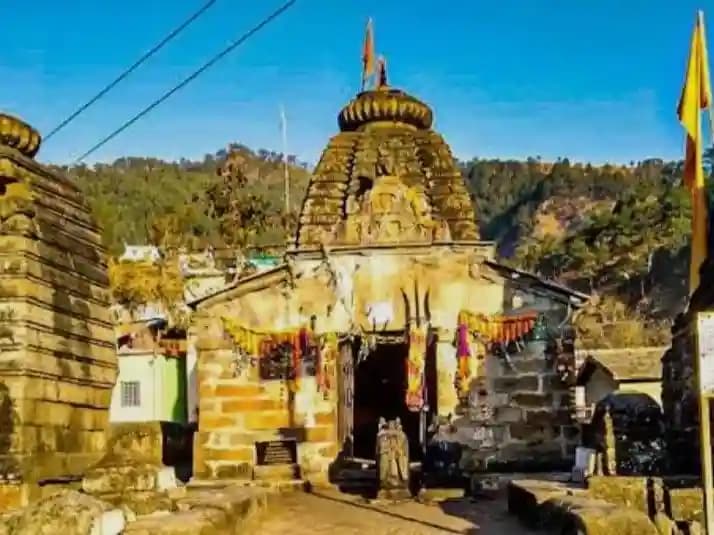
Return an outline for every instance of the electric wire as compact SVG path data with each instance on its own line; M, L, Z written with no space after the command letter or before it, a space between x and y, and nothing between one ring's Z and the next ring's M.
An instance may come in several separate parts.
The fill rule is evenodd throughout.
M204 5L170 33L162 40L116 78L92 98L55 127L50 132L43 140L45 142L62 129L87 109L102 98L148 59L160 50L207 11L211 7L215 4L217 0L208 0Z
M92 147L75 160L75 163L79 163L136 122L150 112L215 64L266 26L285 12L296 3L297 0L290 0L283 4L260 22L227 47L182 81L142 110Z

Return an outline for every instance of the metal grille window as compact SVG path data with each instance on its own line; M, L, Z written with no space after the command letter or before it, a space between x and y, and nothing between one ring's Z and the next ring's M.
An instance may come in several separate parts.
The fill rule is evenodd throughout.
M124 407L136 407L140 406L140 381L121 381L121 405Z

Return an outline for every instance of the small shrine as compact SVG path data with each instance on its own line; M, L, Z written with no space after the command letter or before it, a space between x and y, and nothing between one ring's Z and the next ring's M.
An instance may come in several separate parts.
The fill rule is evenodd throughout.
M194 472L197 478L301 477L312 480L323 479L337 459L376 461L380 421L398 421L407 441L410 463L422 463L435 421L449 417L454 431L448 438L462 445L459 466L465 471L571 465L578 438L572 414L574 380L573 313L588 300L588 296L496 262L494 244L480 239L476 216L467 187L447 143L433 128L432 108L410 94L387 85L384 68L376 87L361 92L338 113L339 131L328 143L314 171L301 210L296 236L279 266L241 278L220 292L195 301L189 344L197 353L198 429L195 441Z

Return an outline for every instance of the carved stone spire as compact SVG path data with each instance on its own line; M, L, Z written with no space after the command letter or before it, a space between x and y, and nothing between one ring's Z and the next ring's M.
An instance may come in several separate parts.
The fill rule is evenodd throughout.
M346 245L366 245L414 242L465 241L479 240L479 236L473 207L462 176L448 146L440 135L432 130L433 114L428 105L403 91L382 85L375 90L361 92L341 110L338 116L340 132L330 140L313 174L301 212L295 244L297 248L314 248L323 244Z

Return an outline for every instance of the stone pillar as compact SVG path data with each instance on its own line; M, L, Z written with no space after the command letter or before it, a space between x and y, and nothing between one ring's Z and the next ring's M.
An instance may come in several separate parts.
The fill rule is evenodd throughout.
M0 508L14 507L33 499L36 484L44 480L79 479L86 468L98 460L105 449L111 393L117 374L114 333L110 313L105 252L100 243L100 235L76 186L67 178L36 163L33 158L40 145L40 134L20 120L0 114L0 290L0 480Z

